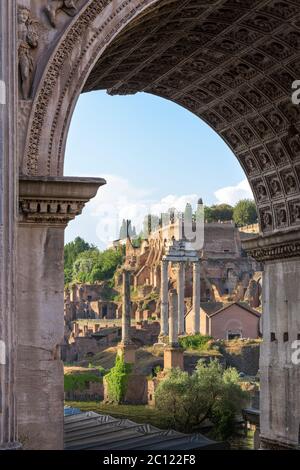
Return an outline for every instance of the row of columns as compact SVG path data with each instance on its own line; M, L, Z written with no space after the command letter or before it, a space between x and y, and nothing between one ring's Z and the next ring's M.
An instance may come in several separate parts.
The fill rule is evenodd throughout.
M169 332L169 277L168 275L170 259L162 259L161 276L161 336L167 336ZM178 304L177 309L177 330L179 335L185 334L185 266L186 260L177 262L177 293L178 297L177 302ZM200 332L200 260L193 262L193 300L192 323L192 332L195 334Z

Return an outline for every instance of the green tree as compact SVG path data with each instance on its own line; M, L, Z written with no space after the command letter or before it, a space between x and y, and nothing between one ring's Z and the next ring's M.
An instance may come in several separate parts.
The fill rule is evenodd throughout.
M234 209L233 207L227 204L218 204L220 205L206 206L204 209L204 220L208 222L229 221L233 219L233 215Z
M256 223L257 221L257 211L256 206L254 201L250 199L243 199L245 200L240 200L236 205L234 209L233 219L237 226L243 226Z
M124 256L122 248L116 249L108 249L102 252L97 249L90 250L82 253L78 256L73 266L72 279L74 281L85 283L94 283L97 281L103 281L112 279L117 269L123 262Z
M95 249L95 247L86 242L80 237L76 237L75 240L65 245L64 250L64 265L65 283L68 283L72 281L72 277L73 265L79 255L84 252Z
M196 369L192 375L179 369L171 370L165 380L161 381L157 388L155 395L155 400L157 408L165 415L169 417L171 426L172 424L177 429L186 432L193 432L199 429L200 425L206 420L210 420L214 425L214 436L218 438L225 439L229 437L233 431L235 416L239 413L246 402L248 394L240 388L238 372L234 369L225 369L215 360L206 365L201 361L199 361Z
M217 221L215 219L214 211L213 208L209 206L205 206L204 209L204 218L205 222L209 223Z

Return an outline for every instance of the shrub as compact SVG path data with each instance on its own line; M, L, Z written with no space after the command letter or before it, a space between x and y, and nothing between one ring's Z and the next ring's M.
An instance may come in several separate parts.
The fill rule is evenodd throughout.
M108 396L108 400L119 404L123 402L126 394L128 382L129 377L132 371L132 365L125 363L123 356L117 355L115 365L106 376L107 388Z
M158 409L170 418L170 423L177 429L184 432L192 432L197 431L202 423L209 419L214 425L213 433L216 438L226 439L233 433L235 416L239 413L246 402L248 396L247 392L243 391L239 383L238 373L234 368L224 369L215 359L207 365L201 361L199 361L196 369L192 375L177 369L171 371L167 376L158 386L155 395L155 402Z
M212 341L212 337L204 335L198 334L191 336L186 336L182 338L179 339L180 346L185 349L201 350L205 350L209 348L209 342Z
M101 377L103 377L106 373L106 371L104 367L100 366L94 365L91 363L89 363L88 366L88 368L92 369L96 369L98 370Z
M85 373L65 374L64 377L64 389L66 392L73 391L78 391L76 390L82 391L86 388L87 388L89 382L100 383L102 382L102 377L98 376L95 374L88 372L83 372Z

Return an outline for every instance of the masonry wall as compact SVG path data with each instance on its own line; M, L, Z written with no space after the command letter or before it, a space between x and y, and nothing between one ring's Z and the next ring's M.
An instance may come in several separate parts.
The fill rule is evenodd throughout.
M280 260L266 263L263 287L264 308L263 323L263 343L261 349L260 367L261 387L260 401L261 409L261 430L262 438L280 443L292 445L299 445L300 439L300 396L299 392L300 376L300 365L296 362L299 355L293 345L294 341L297 341L300 334L300 299L299 290L300 268L300 259L295 258L286 261Z
M63 379L63 364L60 358L60 344L62 344L64 332L63 307L63 294L64 284L63 261L64 233L62 228L54 228L27 224L19 226L18 263L26 269L18 271L17 287L18 293L17 304L18 321L17 380L17 395L18 423L20 440L25 448L36 449L63 449L63 402L64 398Z
M211 327L211 336L215 339L227 339L227 331L231 330L232 331L241 330L243 338L252 338L254 339L258 337L259 329L259 317L258 317L239 306L234 304L229 307L223 310L218 314L216 314L210 317Z
M222 355L225 360L226 366L230 366L236 368L238 371L250 376L255 376L258 374L259 368L260 344L258 342L257 344L243 345L242 344L238 345L232 344L232 346L229 345L222 350Z

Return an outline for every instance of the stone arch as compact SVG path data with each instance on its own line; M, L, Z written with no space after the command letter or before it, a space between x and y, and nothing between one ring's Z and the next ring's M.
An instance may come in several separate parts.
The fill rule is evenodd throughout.
M123 27L136 15L149 5L158 1L156 0L121 0L112 6L110 0L88 0L62 34L49 59L44 69L39 72L41 76L39 83L35 79L35 87L32 107L30 115L23 160L21 164L21 173L27 175L45 175L57 176L63 174L63 160L67 133L72 115L78 98L93 66L102 52Z
M259 212L259 220L263 233L300 225L300 138L299 133L300 107L292 104L291 98L293 81L298 78L300 41L299 12L294 2L287 1L239 0L216 1L138 0L111 2L107 0L88 0L62 36L51 57L37 88L33 103L21 172L28 175L62 175L65 144L72 114L80 92L106 88L110 94L129 94L144 91L169 99L188 109L209 124L231 148L243 167L254 193Z
M62 178L64 150L72 113L80 92L105 89L111 94L130 94L143 91L171 100L185 107L209 124L231 148L243 167L255 194L263 234L244 243L245 249L259 261L264 262L264 314L262 360L260 365L262 402L261 426L262 446L294 447L298 445L300 406L298 389L300 371L287 352L299 335L299 300L297 296L300 274L300 145L299 141L300 107L291 104L291 86L299 72L300 24L298 0L79 0L76 15L70 17L59 11L59 23L37 51L32 53L36 67L30 99L18 102L20 142L18 149L15 141L4 157L13 165L16 148L22 156L19 184L19 205L18 230L12 227L11 232L17 235L17 304L18 330L17 392L23 398L18 404L18 423L20 432L30 436L33 448L61 448L63 439L63 389L61 364L53 354L61 340L63 331L63 266L64 229L67 223L82 211L85 204L106 181L94 178L84 179ZM49 1L26 0L36 10ZM4 9L13 8L15 2L3 1ZM10 186L15 187L15 176L12 171ZM10 203L10 218L15 221L12 211L15 206ZM12 142L17 133L11 123ZM17 76L14 63L10 77ZM46 16L39 10L40 23ZM9 96L16 96L12 86ZM288 334L284 343L282 333ZM11 119L16 117L16 106ZM276 334L276 342L271 339Z

